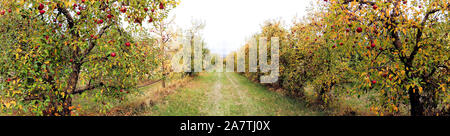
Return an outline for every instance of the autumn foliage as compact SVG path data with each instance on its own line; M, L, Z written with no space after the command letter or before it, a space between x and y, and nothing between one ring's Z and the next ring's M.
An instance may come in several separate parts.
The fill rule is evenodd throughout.
M343 96L352 94L369 96L370 112L380 115L400 115L405 112L413 116L434 115L448 115L450 108L450 97L448 87L449 79L449 38L448 33L449 27L448 23L449 19L448 12L450 6L448 1L433 0L429 1L413 0L380 0L376 1L364 0L329 0L325 1L317 1L315 6L304 19L299 22L294 22L288 30L279 21L268 21L262 28L261 32L254 37L280 37L280 68L281 76L278 82L269 86L277 88L282 88L289 94L293 94L297 96L303 96L304 90L308 85L312 86L318 101L323 104L340 101L337 96ZM251 73L247 71L244 75L255 81L262 73ZM248 54L248 44L243 48ZM401 107L408 107L403 112Z
M154 72L148 71L159 63L156 57L160 51L152 47L154 42L144 42L130 36L138 31L147 20L155 22L164 20L170 10L176 7L179 1L169 0L94 0L60 0L54 1L40 0L28 1L24 0L16 1L10 1L2 0L0 8L1 39L0 76L1 83L0 102L1 110L12 115L30 114L35 115L60 115L64 116L71 115L73 109L72 100L73 96L96 88L102 88L102 93L99 97L109 94L118 95L124 95L122 89L134 88L140 80L147 79Z

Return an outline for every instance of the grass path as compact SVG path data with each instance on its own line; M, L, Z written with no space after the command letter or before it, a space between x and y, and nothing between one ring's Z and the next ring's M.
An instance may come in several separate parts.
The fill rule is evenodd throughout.
M296 100L268 90L264 87L254 83L235 73L203 73L184 87L179 89L178 89L172 94L166 97L162 102L152 106L146 114L152 116L295 116L324 115L308 108L303 103Z

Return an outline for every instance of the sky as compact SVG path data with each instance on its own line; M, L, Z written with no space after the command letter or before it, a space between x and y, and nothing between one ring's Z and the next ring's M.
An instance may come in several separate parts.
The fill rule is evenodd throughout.
M184 29L189 27L192 19L199 20L203 20L206 24L206 25L202 33L203 38L207 44L207 47L214 53L225 55L233 51L235 51L244 45L246 39L252 35L260 31L262 25L266 20L273 19L282 19L287 24L291 23L294 17L301 17L306 15L307 7L310 7L312 0L181 0L180 5L171 12L175 18L175 25Z

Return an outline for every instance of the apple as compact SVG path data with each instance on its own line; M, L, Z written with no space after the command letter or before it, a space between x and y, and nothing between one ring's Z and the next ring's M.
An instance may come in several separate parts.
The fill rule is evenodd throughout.
M350 29L346 29L346 32L350 32Z
M77 12L77 15L81 15L81 12Z
M155 9L151 9L151 12L155 12Z
M46 12L43 10L38 11L41 13L39 14L44 14Z
M49 36L47 35L45 37L47 41L49 38Z
M44 8L44 6L41 2L38 7L38 10L43 10Z
M127 11L126 7L123 7L119 10L123 13L126 13L126 9Z
M128 47L132 45L128 42L124 44Z
M116 56L116 53L112 52L114 53L111 53L111 56L114 57Z
M373 83L371 84L376 84L377 81L375 80L370 81Z
M8 9L8 12L11 13L13 11L10 9Z
M11 78L8 78L7 81L10 82L11 80Z
M148 10L148 8L144 8L144 11L147 12Z
M371 46L372 48L376 47L375 43L372 43Z
M153 18L151 17L150 16L149 23L152 23L153 22Z
M62 27L62 24L60 23L57 25L60 27Z
M363 31L361 27L358 27L356 31L359 33L361 33Z
M373 5L373 9L376 10L378 8L377 5Z
M73 7L77 7L78 6L75 2L73 5Z
M407 1L405 0L403 2L403 4L407 4Z
M333 45L332 48L336 48L336 45Z
M384 49L381 47L378 49L382 51Z
M78 7L79 10L83 10L84 8L81 6Z
M70 59L69 62L73 62L73 59Z
M94 38L94 35L91 35L91 38Z
M2 15L6 14L5 13L5 11L3 9L0 13Z
M97 24L102 24L103 22L102 18L101 20L100 18L97 22Z
M109 14L108 13L107 18L111 19L113 17L111 16L113 15Z
M344 44L342 42L338 44L342 46Z
M164 4L161 2L159 6L160 9L164 9Z
M82 0L82 3L86 2L84 1L86 0Z

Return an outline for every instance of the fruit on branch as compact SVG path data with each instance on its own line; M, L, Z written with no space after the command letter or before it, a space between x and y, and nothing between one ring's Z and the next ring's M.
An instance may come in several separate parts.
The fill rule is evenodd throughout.
M44 14L46 12L43 10L38 11L41 13L39 14Z
M128 47L129 47L132 45L128 42L124 44Z
M101 20L100 18L97 22L97 24L102 24L103 22L102 18Z
M151 17L150 16L149 23L152 23L153 22L153 18Z
M112 57L116 57L116 52L115 54L114 52L110 54L111 56Z
M161 2L159 5L159 7L160 9L164 9L164 4Z
M43 10L44 8L44 6L41 2L38 7L38 10Z
M126 9L127 11L126 7L123 7L119 10L123 13L126 13Z
M356 31L359 33L361 33L363 31L361 27L358 27Z

